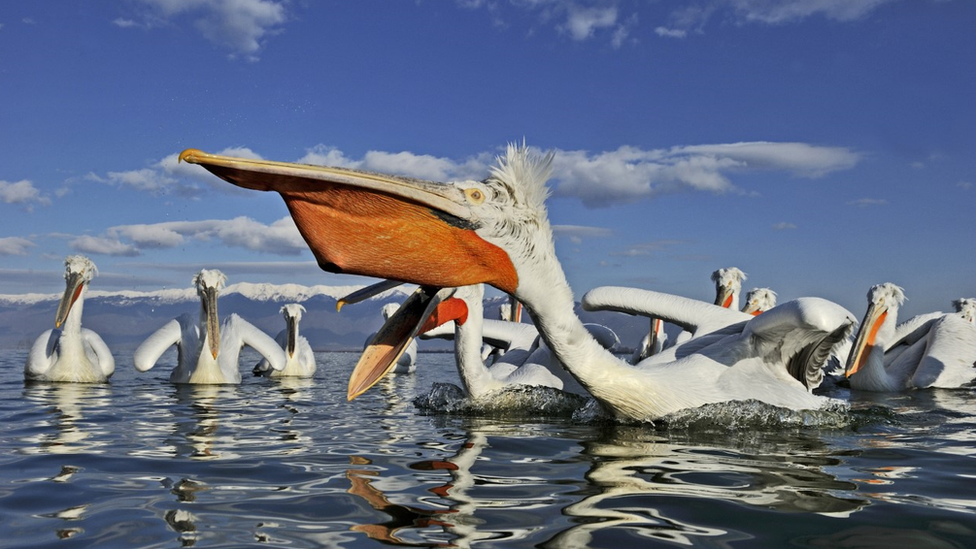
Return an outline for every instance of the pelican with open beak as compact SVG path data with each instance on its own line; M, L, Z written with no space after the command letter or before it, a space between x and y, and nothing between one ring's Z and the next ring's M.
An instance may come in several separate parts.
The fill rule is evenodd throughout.
M553 155L537 155L524 146L511 145L485 180L438 183L356 170L234 158L189 149L180 154L180 160L200 165L229 182L245 188L277 192L283 198L300 232L323 270L397 280L421 285L425 296L434 297L441 289L487 283L523 302L552 353L605 408L622 421L652 421L674 411L714 402L755 399L775 405L806 409L821 407L832 402L811 392L786 369L800 359L803 368L820 366L814 363L853 322L846 310L823 300L799 301L755 325L767 338L750 337L758 332L748 331L711 355L695 353L669 364L630 364L617 358L593 337L574 311L575 300L557 256L545 204ZM371 357L356 367L353 380L362 368L370 368ZM398 326L395 339L414 330ZM350 396L362 389L358 382L350 385Z

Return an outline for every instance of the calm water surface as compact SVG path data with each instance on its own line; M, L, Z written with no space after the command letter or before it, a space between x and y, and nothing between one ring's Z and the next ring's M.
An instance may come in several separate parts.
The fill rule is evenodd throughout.
M850 423L841 427L766 427L670 429L575 422L568 418L481 418L421 414L412 402L438 381L458 382L451 354L420 354L418 373L393 377L351 403L345 402L345 385L358 354L319 353L315 379L281 382L247 377L241 386L177 387L167 381L176 354L145 375L133 371L130 355L117 352L117 372L108 385L25 384L22 377L26 351L0 351L0 547L373 547L391 545L434 547L934 547L976 547L976 397L972 391L938 391L885 395L834 393L854 403ZM257 362L245 351L243 363Z

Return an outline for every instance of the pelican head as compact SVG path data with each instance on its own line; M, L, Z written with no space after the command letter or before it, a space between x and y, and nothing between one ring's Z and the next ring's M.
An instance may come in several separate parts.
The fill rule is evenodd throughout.
M747 278L745 273L735 267L718 269L711 274L711 279L716 285L716 298L714 304L727 308L737 306L737 301L738 295L741 290L741 284Z
M958 313L966 320L971 323L976 323L976 298L961 298L953 301L953 305L957 313Z
M221 288L225 287L226 277L220 270L203 269L193 278L192 282L201 300L202 314L206 319L206 327L210 350L214 359L218 356L220 342L217 306L217 297Z
M87 257L80 255L72 255L65 258L65 272L66 288L58 307L55 322L56 328L60 328L66 319L72 307L81 297L92 279L97 273L97 269L94 263Z
M742 312L748 313L754 316L758 315L776 306L777 300L777 294L769 288L756 288L749 291L746 296L746 303L742 309Z
M287 330L287 344L286 351L289 358L294 356L295 351L297 347L298 333L298 326L303 314L306 310L302 305L295 303L283 305L280 310L286 322Z
M906 298L902 288L892 283L882 283L871 287L867 294L868 302L868 307L864 317L859 327L855 342L849 355L845 369L845 375L849 377L858 371L865 363L873 348L877 345L879 331L885 326L892 330L896 322L898 310Z

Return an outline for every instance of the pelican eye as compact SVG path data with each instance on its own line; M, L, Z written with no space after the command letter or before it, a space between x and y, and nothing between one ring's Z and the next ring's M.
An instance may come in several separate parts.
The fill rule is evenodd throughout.
M464 194L469 202L475 205L479 205L483 203L485 199L485 194L482 190L475 188L469 188L464 190Z

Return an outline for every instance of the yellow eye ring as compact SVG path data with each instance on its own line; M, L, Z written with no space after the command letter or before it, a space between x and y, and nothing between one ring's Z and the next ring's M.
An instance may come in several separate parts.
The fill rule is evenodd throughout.
M484 202L485 198L485 194L479 189L473 188L469 188L464 191L466 198L467 196L468 201L476 205L479 205Z

